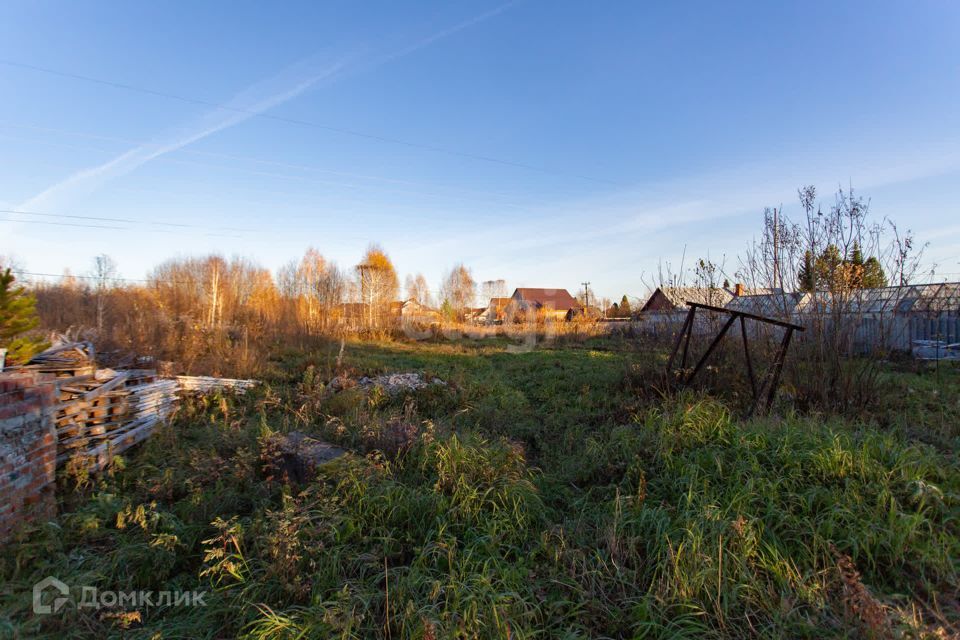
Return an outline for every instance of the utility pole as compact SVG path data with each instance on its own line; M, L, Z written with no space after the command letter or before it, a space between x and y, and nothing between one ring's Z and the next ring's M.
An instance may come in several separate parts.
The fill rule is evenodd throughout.
M590 282L584 282L580 283L584 286L584 301L585 299L584 308L584 314L586 317L589 304L589 288Z

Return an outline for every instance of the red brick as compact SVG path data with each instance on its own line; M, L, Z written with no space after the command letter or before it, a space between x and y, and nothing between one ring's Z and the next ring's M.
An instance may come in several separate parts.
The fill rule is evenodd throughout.
M52 382L53 376L38 374L34 372L0 373L0 425L4 430L4 438L0 439L0 495L3 503L0 507L0 538L18 525L20 521L29 516L24 505L34 505L29 511L33 514L49 513L52 505L53 487L55 476L57 443L52 421L58 390Z

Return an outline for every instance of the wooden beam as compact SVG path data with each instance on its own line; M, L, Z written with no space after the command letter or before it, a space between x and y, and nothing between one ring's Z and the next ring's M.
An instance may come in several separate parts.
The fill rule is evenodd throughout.
M781 348L774 365L774 369L768 393L767 402L767 411L771 407L776 393L777 387L786 355L793 332L793 328L787 328L785 335L782 342Z
M692 372L685 382L684 384L690 384L708 359L737 317L736 313L731 315L720 331L711 343L706 351L700 359Z
M125 371L117 374L115 377L105 382L101 385L83 395L83 399L88 401L98 397L107 392L119 386L125 382L129 376Z
M774 319L745 312L689 301L686 304L691 307L699 308L715 312L730 314L735 313L743 317L786 328L791 328L797 331L804 331L804 327L792 323Z
M668 376L672 370L674 360L679 350L681 343L687 332L688 327L692 324L693 311L692 307L688 312L681 330L677 337L675 344L667 364L667 371Z
M743 315L739 316L744 352L746 365L753 395L755 402L758 396L758 391L750 354L749 349L749 344L745 324L745 319Z
M680 366L681 370L685 369L689 346L693 331L695 319L695 308L691 307L688 313L689 322L687 326L686 334Z

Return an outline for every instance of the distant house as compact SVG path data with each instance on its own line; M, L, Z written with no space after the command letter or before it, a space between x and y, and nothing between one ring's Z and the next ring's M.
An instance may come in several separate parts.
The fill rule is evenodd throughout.
M440 316L438 311L421 304L414 299L390 302L386 307L372 308L368 303L354 302L341 303L337 308L337 319L340 324L352 327L368 326L372 322L385 326L395 321L412 322L427 324L439 322Z
M368 320L370 314L369 313L368 305L364 303L352 302L342 303L338 306L337 312L338 320L341 324L353 325L358 325Z
M531 314L538 317L542 316L557 320L570 320L582 309L582 305L565 289L527 288L516 288L505 312L507 317L524 318Z
M440 321L441 315L439 311L420 303L416 300L412 299L391 302L390 311L392 316L399 319L404 322L410 322L426 324L432 324Z
M686 303L690 301L713 306L722 307L729 303L734 296L730 290L720 287L705 288L691 287L658 287L651 295L640 310L641 313L670 313L680 311L686 311L687 307Z
M688 301L718 307L724 307L736 298L762 295L783 294L779 289L763 288L748 288L738 282L733 288L723 287L659 287L654 291L640 310L641 313L659 313L686 312Z
M468 307L463 309L463 318L465 322L476 323L481 322L481 317L486 310L486 307Z
M503 322L506 310L512 299L507 297L495 297L490 299L488 306L481 312L477 318L478 321L487 324L498 324Z

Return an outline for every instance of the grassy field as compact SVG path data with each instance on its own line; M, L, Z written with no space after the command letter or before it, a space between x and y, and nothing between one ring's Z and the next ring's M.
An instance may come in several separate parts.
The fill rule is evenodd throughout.
M794 413L743 422L720 400L699 395L661 396L650 384L661 361L609 341L511 354L503 342L347 344L344 365L355 375L414 370L448 383L397 396L354 390L329 392L338 344L277 355L265 386L247 398L213 397L185 404L174 424L163 428L104 477L62 474L59 517L33 526L0 553L0 634L23 637L270 638L533 638L951 637L960 632L960 448L960 376L954 368L920 374L889 369L883 402L855 419ZM74 585L120 590L207 589L206 606L66 610L58 616L33 616L30 587L47 574ZM315 480L298 487L270 478L264 463L272 433L309 431L352 452L325 466Z

